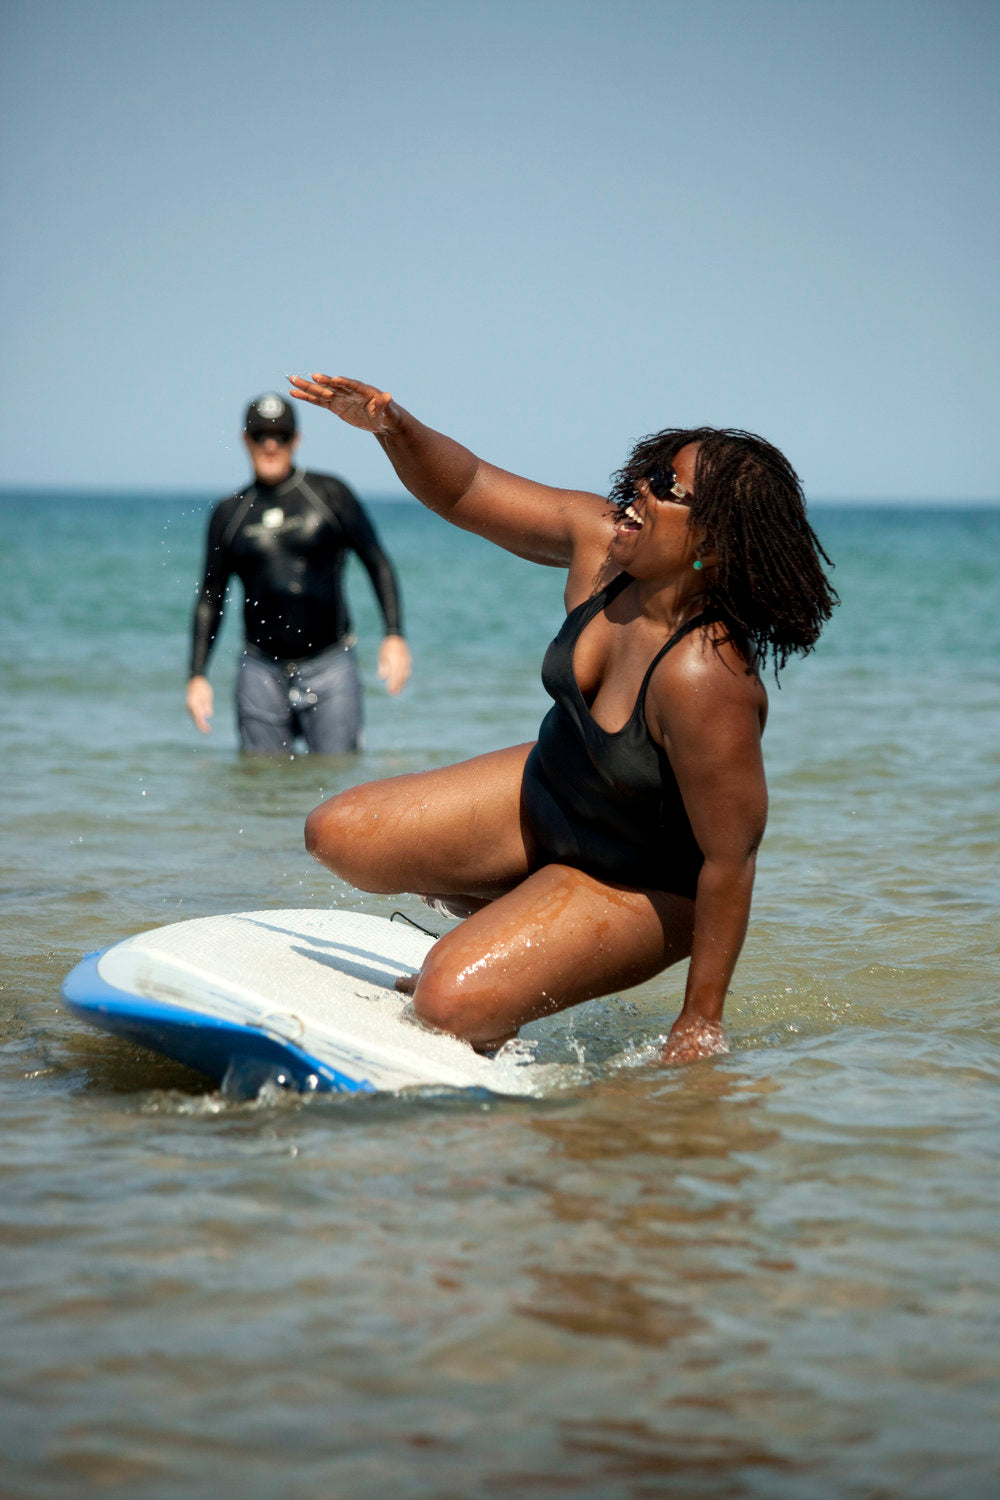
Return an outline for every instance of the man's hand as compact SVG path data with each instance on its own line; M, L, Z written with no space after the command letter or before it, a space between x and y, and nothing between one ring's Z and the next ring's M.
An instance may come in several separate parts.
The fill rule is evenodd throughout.
M186 707L197 728L203 733L209 733L211 728L210 721L213 714L213 691L208 679L203 676L195 676L188 680L186 695Z
M376 434L387 434L396 430L400 424L401 414L390 393L356 380L314 372L311 379L289 375L291 397L326 409L354 427Z
M385 681L387 692L392 695L399 693L410 677L412 662L411 654L405 639L398 635L387 635L383 640L379 651L378 668L378 677Z

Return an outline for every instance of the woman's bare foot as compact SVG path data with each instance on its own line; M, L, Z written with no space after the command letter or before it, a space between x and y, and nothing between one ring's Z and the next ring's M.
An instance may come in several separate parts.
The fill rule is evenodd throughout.
M403 994L412 996L416 988L419 973L399 976L394 983L394 989Z

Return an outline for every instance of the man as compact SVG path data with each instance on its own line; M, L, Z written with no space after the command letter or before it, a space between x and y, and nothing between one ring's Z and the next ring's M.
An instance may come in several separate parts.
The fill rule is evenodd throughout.
M228 580L236 573L244 588L244 651L237 683L237 715L242 748L251 753L289 752L300 735L312 752L334 754L358 750L361 730L361 688L355 657L355 641L341 583L348 551L358 555L370 576L386 626L377 669L390 694L399 693L410 675L411 655L402 634L399 592L395 573L366 512L350 489L336 477L306 472L293 464L298 441L294 409L282 397L269 393L251 402L246 412L243 435L255 476L250 486L216 505L209 522L204 573L195 613L186 706L198 730L208 733L213 710L213 692L204 671L220 625Z

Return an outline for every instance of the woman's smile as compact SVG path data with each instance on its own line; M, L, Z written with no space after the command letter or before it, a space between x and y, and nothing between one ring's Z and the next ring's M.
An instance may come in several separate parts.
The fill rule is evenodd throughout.
M644 524L644 517L635 510L634 506L630 503L616 511L615 518L615 528L617 534L633 534L641 530Z

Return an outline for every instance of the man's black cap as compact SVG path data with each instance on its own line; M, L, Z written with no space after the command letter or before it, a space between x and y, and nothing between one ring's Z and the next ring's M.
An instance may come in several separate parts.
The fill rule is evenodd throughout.
M273 433L279 433L290 437L295 435L297 428L295 412L290 403L277 394L268 393L258 397L249 404L245 416L244 431L250 437Z

